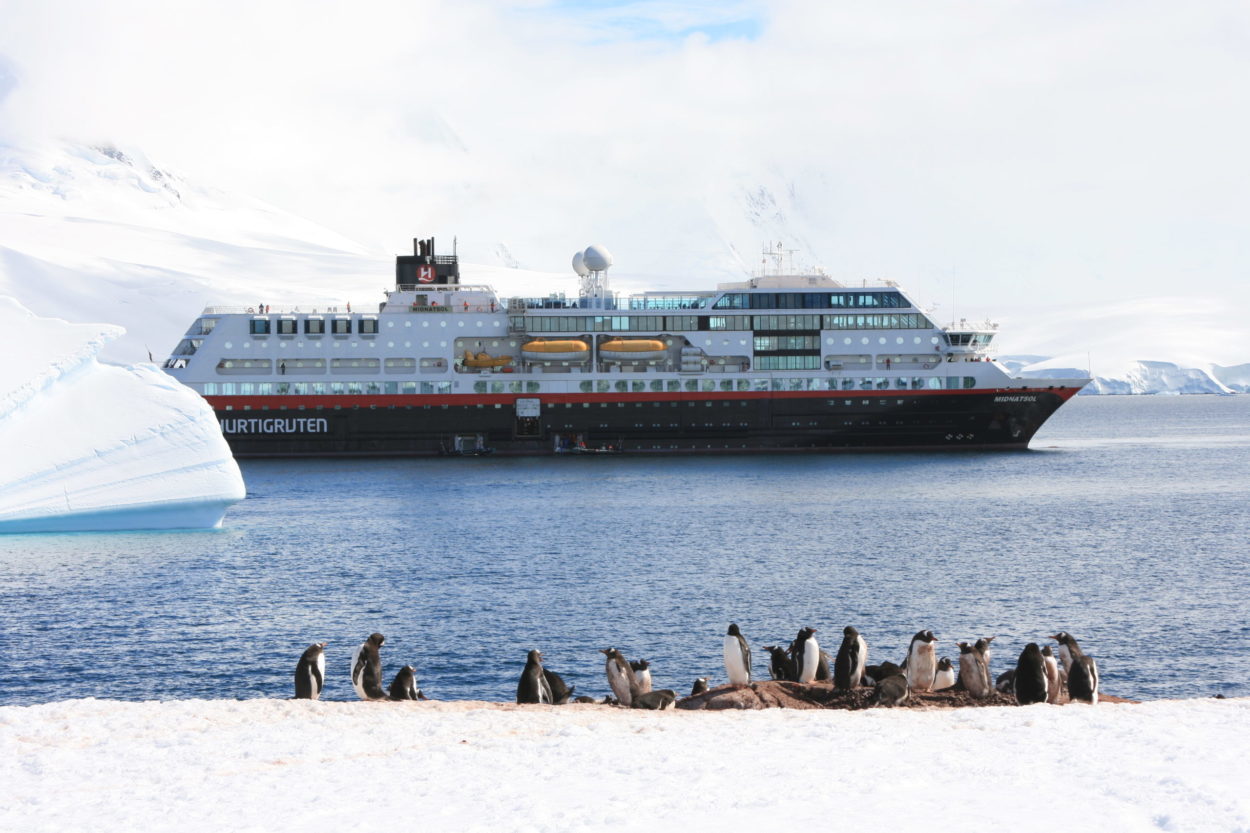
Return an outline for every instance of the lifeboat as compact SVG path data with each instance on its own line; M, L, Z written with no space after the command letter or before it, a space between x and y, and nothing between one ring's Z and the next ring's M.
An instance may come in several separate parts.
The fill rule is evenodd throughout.
M602 359L614 361L641 361L661 358L666 352L666 346L663 341L654 339L613 339L601 343L599 347L599 354Z
M512 363L514 357L508 356L501 356L495 357L484 352L480 352L475 355L466 350L462 362L463 366L475 368L487 368L502 367Z
M538 340L525 343L522 347L522 356L526 359L532 361L585 361L589 355L589 347L583 340Z

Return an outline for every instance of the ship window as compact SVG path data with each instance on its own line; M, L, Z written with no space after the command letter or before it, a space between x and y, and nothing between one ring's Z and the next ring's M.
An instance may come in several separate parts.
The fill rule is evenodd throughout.
M253 335L266 335L270 334L270 320L261 318L255 318L250 321L249 329L249 333Z
M294 319L286 318L277 320L277 333L280 335L294 335L297 331L297 323Z
M662 392L664 388L662 380L652 380L650 383L650 390L653 392Z
M487 392L488 383L484 381L479 381L474 383L474 392L479 394Z
M323 319L310 317L304 321L304 334L319 335L325 332Z
M631 392L641 392L645 391L646 387L645 381L640 380L636 380L631 382Z
M698 392L698 380L693 379L685 380L685 390L689 392Z
M331 332L335 335L348 335L351 331L351 323L350 319L342 318L336 318L331 321Z
M359 319L357 332L361 334L376 334L378 331L378 322L376 318L366 317Z
M665 387L666 391L673 392L680 391L681 387L681 383L680 380L667 380L665 383Z

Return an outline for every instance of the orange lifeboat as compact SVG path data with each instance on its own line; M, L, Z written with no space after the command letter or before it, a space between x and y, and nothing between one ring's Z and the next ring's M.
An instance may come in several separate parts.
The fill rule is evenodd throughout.
M532 361L586 361L589 356L589 347L585 341L571 339L561 340L538 340L527 342L522 347L522 356L526 359Z
M657 359L663 356L667 349L663 341L656 339L613 339L601 343L599 347L599 354L602 359L613 361L639 361Z

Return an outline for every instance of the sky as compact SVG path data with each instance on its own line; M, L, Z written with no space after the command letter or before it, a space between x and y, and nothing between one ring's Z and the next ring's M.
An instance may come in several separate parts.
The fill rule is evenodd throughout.
M615 254L614 280L624 288L704 288L759 267L763 245L793 249L796 266L819 267L846 283L892 277L947 314L971 317L1041 305L1099 305L1194 295L1232 309L1250 306L1250 7L1241 2L943 0L652 2L320 1L0 0L0 141L30 145L54 139L129 146L183 177L260 197L386 253L403 251L415 235L456 238L466 259L565 272L574 251L596 242Z

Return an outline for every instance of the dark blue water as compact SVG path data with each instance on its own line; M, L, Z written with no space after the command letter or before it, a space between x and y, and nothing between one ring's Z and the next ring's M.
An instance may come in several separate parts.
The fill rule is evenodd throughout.
M727 623L737 621L763 661L760 646L787 642L806 623L835 651L844 624L856 624L870 643L870 661L899 660L912 632L931 627L944 654L957 656L956 641L996 634L995 668L1005 669L1025 643L1066 628L1097 658L1109 693L1144 698L1250 694L1250 397L1081 397L1064 407L1024 453L793 456L250 462L243 465L250 497L229 513L225 530L195 533L33 535L0 537L0 705L88 696L128 699L287 696L297 656L311 641L329 641L327 698L353 698L347 668L353 648L371 631L382 631L388 678L404 662L415 664L424 691L437 698L511 699L528 648L537 647L580 693L606 694L599 648L611 645L652 661L656 686L687 690L697 675L722 679L721 638Z

